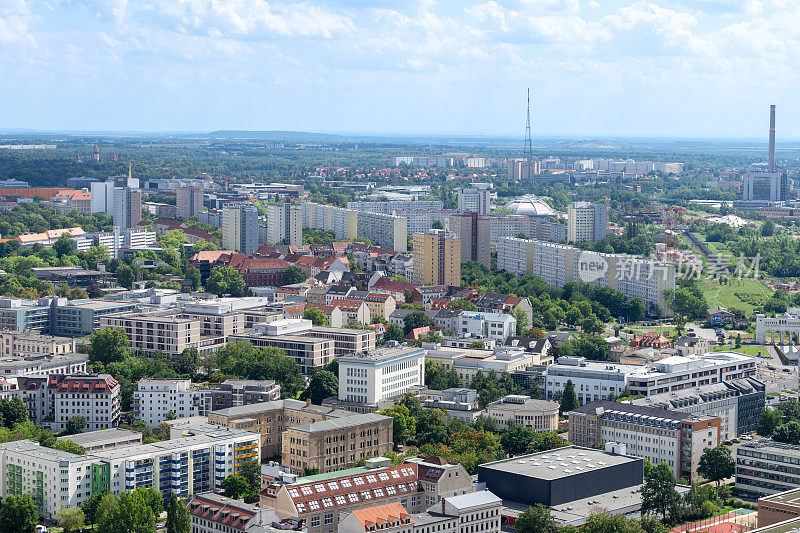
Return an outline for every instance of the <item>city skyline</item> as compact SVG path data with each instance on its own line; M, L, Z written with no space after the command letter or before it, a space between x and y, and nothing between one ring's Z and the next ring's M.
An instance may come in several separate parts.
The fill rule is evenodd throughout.
M26 128L49 131L157 131L276 130L399 134L521 136L525 125L525 90L531 86L534 137L623 137L760 138L766 128L765 111L771 103L778 105L778 140L800 138L800 106L791 99L797 80L800 31L790 23L800 15L800 8L781 1L614 2L534 0L450 2L374 0L288 3L253 0L170 2L156 0L76 3L14 0L0 8L0 52L4 57L0 94L7 106L1 129Z

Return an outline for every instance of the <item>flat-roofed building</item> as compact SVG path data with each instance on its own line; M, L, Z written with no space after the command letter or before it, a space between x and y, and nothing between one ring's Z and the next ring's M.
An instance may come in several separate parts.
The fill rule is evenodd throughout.
M101 320L101 327L118 327L124 330L129 340L131 349L141 351L145 353L161 352L171 355L178 355L188 348L197 348L201 353L221 347L226 339L218 337L203 338L201 332L201 321L194 318L171 315L161 315L137 313L104 316Z
M136 303L129 301L108 301L104 300L74 301L59 298L53 302L53 315L50 330L53 335L62 335L79 337L89 335L102 326L102 319L110 315L132 311L136 308Z
M339 358L339 400L361 404L374 405L385 400L401 396L415 386L424 384L424 375L425 349L412 347L398 347L394 348L378 348L366 354Z
M88 354L68 353L62 355L35 357L6 356L0 362L0 376L46 376L50 374L79 374L87 372Z
M208 393L193 385L190 379L147 379L139 380L131 402L134 418L142 421L148 426L153 427L171 418L183 418L204 415L207 403L205 397Z
M252 431L260 434L263 457L273 457L280 454L282 449L281 444L282 435L287 428L335 418L353 416L353 412L313 404L292 399L284 399L275 401L246 405L208 412L208 422L227 428Z
M736 467L735 489L759 496L766 496L800 488L800 473L797 466L800 462L800 446L776 442L769 438L765 438L744 443L738 446L735 451Z
M767 496L762 497L758 499L757 528L765 528L790 520L800 518L800 487L782 492ZM781 533L793 533L800 528L800 522L791 527L781 531Z
M296 473L302 473L309 469L315 469L321 473L334 471L350 465L363 458L381 456L393 449L393 418L372 413L366 413L305 424L288 428L282 437L281 463Z
M270 401L279 400L281 395L281 386L273 380L247 380L229 379L224 381L216 388L206 390L207 411Z
M506 429L513 425L519 425L539 432L558 431L559 409L559 404L550 401L533 399L527 396L517 395L508 395L498 400L489 404L486 409L486 415L496 421L501 429Z
M141 432L127 430L116 428L105 429L58 437L57 440L70 440L83 447L87 453L91 453L118 448L126 448L132 446L141 445L143 441Z
M252 334L233 335L229 337L228 341L244 341L249 342L258 348L275 347L283 350L288 357L294 359L300 367L301 372L305 374L312 368L324 365L331 361L334 357L334 344L332 340L302 335L288 335L268 336L250 333Z
M667 463L677 479L695 479L700 457L705 449L716 447L720 442L720 417L698 416L656 408L606 401L594 401L569 412L569 440L577 445L588 447L616 443L626 445L627 454L647 459L653 464Z
M0 331L0 356L33 356L38 357L58 355L62 355L76 352L76 346L74 338L52 336L32 333L24 331Z

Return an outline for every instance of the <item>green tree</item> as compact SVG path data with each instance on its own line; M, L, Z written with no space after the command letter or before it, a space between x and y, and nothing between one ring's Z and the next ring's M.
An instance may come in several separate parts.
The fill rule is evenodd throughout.
M434 229L444 229L444 227L441 221L440 220L436 220L433 222L431 227Z
M775 233L775 226L774 221L768 220L761 226L761 235L765 237L772 237Z
M97 513L102 499L109 492L100 492L92 495L81 504L80 508L84 513L86 524L93 525L98 521L99 517Z
M610 515L606 513L599 513L590 515L581 529L581 533L643 533L643 530L639 522L633 519L627 519L623 514Z
M134 271L129 265L123 265L118 268L116 272L117 276L117 280L120 285L128 289L131 289L136 277Z
M85 455L86 453L85 448L71 440L67 439L62 439L55 442L52 448L71 453L78 455Z
M15 396L10 400L6 398L0 400L0 420L3 426L9 428L13 428L18 424L28 421L28 413L27 408L20 397Z
M708 448L703 451L698 466L697 472L709 481L714 481L718 487L721 480L734 476L736 465L730 450L727 446L721 444L713 448Z
M177 498L175 494L171 493L168 501L167 510L166 533L191 533L191 523L189 514L185 504Z
M313 404L321 405L322 401L338 393L338 379L333 373L325 370L316 370L313 375L308 387L304 392L306 397L310 399Z
M6 532L25 533L33 533L38 522L38 513L35 505L30 495L8 495L2 502L2 508L0 508L0 531Z
M118 497L109 493L104 494L100 502L96 514L99 533L155 533L156 517L140 491L122 492Z
M573 382L569 379L565 385L563 390L559 412L562 416L566 413L576 409L579 405Z
M240 475L231 475L222 480L221 487L225 496L234 499L239 499L250 493L250 488L246 479Z
M453 299L449 304L450 309L459 310L472 311L476 311L477 309L476 305L470 301L465 299Z
M123 362L128 354L129 341L125 332L122 328L107 327L93 332L90 339L89 360L92 363L102 363L104 366L114 362Z
M160 515L164 507L162 493L152 487L150 488L137 488L136 492L140 494L148 507L152 510L153 514L156 518Z
M568 446L571 444L558 435L554 430L550 432L535 432L528 448L527 453L534 453Z
M416 433L416 420L411 414L408 408L403 405L395 405L378 413L385 416L391 416L393 419L393 436L395 444L400 445L404 444L409 437Z
M516 320L516 336L522 336L527 329L530 322L528 315L523 309L518 307L512 311L511 314Z
M404 319L404 332L406 336L414 329L421 327L432 325L432 320L422 311L414 311L406 316Z
M56 515L56 520L59 526L63 528L64 532L68 533L73 530L83 528L85 521L85 515L79 506L75 508L65 508L57 510Z
M757 433L762 436L768 437L773 435L778 426L782 423L782 415L777 409L765 408L760 415L757 427Z
M549 508L541 504L530 507L521 513L515 521L514 526L518 533L551 533L556 531L558 523L551 513Z
M66 425L66 432L71 435L82 433L87 425L87 421L85 417L81 416L73 416L68 419Z
M302 269L295 265L292 265L285 270L283 284L286 285L291 285L304 282L309 277Z
M581 327L584 332L590 335L600 333L604 330L604 324L596 315L592 314L583 319L581 322Z
M66 233L61 235L57 241L53 244L52 248L60 258L61 256L73 254L76 250L76 244L72 237Z
M527 453L529 447L534 437L534 430L517 424L512 424L507 430L502 433L501 438L501 444L506 454L510 456L515 456Z
M386 329L384 333L384 341L393 340L399 342L403 342L405 339L405 334L402 328L395 324L389 324Z
M229 266L218 266L213 268L210 275L205 284L207 290L221 297L223 294L230 294L233 296L244 296L246 289L246 285L239 271L233 267Z
M320 309L316 308L307 308L303 313L302 318L307 320L311 320L314 326L328 326L328 321L324 313Z
M797 445L800 444L800 421L796 420L790 420L790 421L780 425L776 429L772 437L775 441L793 445Z
M258 491L260 490L261 478L261 466L256 460L246 460L241 463L237 470L237 474L243 477L246 481L251 492Z
M666 520L668 514L673 516L679 508L681 498L675 488L677 483L675 478L668 464L663 462L656 466L646 466L644 476L645 480L641 490L642 500L642 514L656 513L661 515L662 520Z
M198 268L190 267L187 270L186 279L191 281L192 285L192 290L195 291L199 290L201 283L201 274Z

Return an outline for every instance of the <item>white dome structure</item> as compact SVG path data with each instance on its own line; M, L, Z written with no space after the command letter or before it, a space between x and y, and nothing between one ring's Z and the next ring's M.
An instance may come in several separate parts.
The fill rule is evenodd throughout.
M543 199L534 195L524 195L513 200L504 207L515 214L531 216L544 217L557 216L557 212Z

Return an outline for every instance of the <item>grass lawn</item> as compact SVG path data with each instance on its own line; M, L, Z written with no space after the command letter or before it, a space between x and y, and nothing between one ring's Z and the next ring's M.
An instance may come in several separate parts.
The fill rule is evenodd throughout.
M706 299L708 303L709 307L721 306L729 309L733 308L737 308L743 311L748 316L752 313L756 306L752 302L756 300L768 298L772 291L764 285L761 281L747 278L743 278L742 280L732 279L729 284L720 285L719 280L715 279L703 279L703 285ZM750 301L744 301L750 299Z
M745 354L745 355L756 356L760 351L762 354L762 356L768 352L765 347L761 345L743 345L739 348L736 348L732 345L724 345L722 346L711 346L711 351L732 351Z

